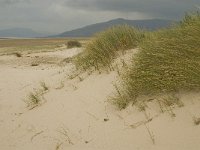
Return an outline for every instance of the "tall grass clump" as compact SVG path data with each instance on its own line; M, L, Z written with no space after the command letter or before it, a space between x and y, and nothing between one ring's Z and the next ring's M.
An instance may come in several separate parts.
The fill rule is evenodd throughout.
M127 25L119 25L110 28L102 32L98 33L94 39L87 45L85 50L81 54L76 57L74 61L77 68L81 70L85 70L92 69L98 70L104 68L110 68L110 66L112 62L119 54L119 52L123 52L122 53L126 50L134 48L138 45L139 41L143 38L144 35L138 30L134 28Z
M190 15L186 15L184 19L177 25L169 29L160 30L145 37L145 38L139 45L140 49L136 56L132 60L132 64L124 73L121 78L121 82L118 86L116 84L117 96L113 98L114 103L118 105L119 108L125 108L129 102L136 103L138 102L138 96L144 96L163 94L167 94L181 91L200 90L200 13Z

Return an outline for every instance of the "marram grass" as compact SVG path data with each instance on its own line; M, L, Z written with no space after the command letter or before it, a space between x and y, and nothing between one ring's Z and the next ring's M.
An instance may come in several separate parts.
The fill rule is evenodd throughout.
M115 26L97 34L95 38L87 45L85 51L76 57L74 60L76 67L81 70L89 70L87 69L99 70L103 68L109 68L114 59L118 57L119 53L123 53L126 50L131 49L136 47L141 39L145 37L144 36L142 32L134 28L127 25L118 25L120 26Z
M137 97L143 95L151 95L164 94L172 92L177 92L181 90L188 91L193 90L200 89L200 16L198 13L193 15L187 15L180 24L174 27L155 32L145 37L143 41L139 45L140 49L138 53L132 60L132 64L124 73L121 78L120 84L116 85L117 92L116 96L112 98L113 102L121 109L126 107L130 102L137 103Z

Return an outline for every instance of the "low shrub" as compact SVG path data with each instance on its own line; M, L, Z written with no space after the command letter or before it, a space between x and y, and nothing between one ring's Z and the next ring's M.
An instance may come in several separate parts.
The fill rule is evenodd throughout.
M76 40L70 40L72 41L68 41L67 44L67 48L80 47L82 46L80 42Z

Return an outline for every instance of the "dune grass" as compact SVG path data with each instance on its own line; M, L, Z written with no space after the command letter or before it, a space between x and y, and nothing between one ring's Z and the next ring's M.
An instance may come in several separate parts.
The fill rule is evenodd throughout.
M99 70L105 68L110 68L110 66L115 58L120 54L118 53L122 53L126 50L131 49L136 47L141 39L145 37L144 36L142 32L134 28L127 25L118 25L120 26L115 26L97 34L95 38L88 44L83 52L74 59L74 62L76 66L79 70L89 70L87 69Z
M120 84L116 85L117 92L116 96L112 98L113 102L121 109L126 107L130 102L134 103L134 104L138 102L138 97L143 95L150 96L148 95L167 94L181 91L200 90L200 13L190 15L186 15L184 19L177 25L169 29L164 29L153 33L147 36L140 42L139 47L139 51L136 56L134 56L132 60L132 64L124 73L121 78Z

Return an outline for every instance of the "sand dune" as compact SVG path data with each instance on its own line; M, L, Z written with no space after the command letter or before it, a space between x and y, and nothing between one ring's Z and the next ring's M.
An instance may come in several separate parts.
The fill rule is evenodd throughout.
M114 88L113 83L117 78L117 72L112 72L99 74L95 73L89 76L80 75L80 78L68 79L74 68L71 63L65 63L64 65L60 62L67 57L72 57L82 50L75 48L61 51L32 54L27 54L19 58L15 56L0 56L0 149L5 150L65 150L63 149L75 150L79 149L84 150L175 150L196 150L200 149L200 126L194 123L195 117L197 121L200 116L200 93L179 93L179 97L185 106L180 108L174 108L163 113L157 103L153 102L148 103L148 108L145 113L139 111L133 106L129 106L127 109L120 111L106 100L112 95ZM28 98L27 96L34 91L42 88L40 83L44 81L49 89L42 96L43 102L36 107L30 110L27 107L25 102ZM37 66L32 66L32 63L37 63ZM79 79L84 77L84 81Z

